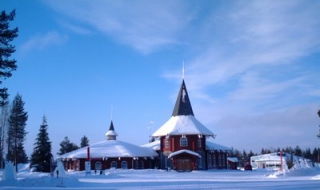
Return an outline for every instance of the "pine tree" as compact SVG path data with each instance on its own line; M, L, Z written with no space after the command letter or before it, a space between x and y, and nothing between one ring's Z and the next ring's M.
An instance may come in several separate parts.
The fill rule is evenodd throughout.
M302 151L299 146L296 146L294 150L296 156L302 156Z
M51 164L52 160L51 147L51 143L49 140L49 135L47 131L48 129L47 121L45 116L44 115L42 123L40 126L39 132L37 136L36 141L34 144L34 147L33 152L31 156L31 162L30 166L37 166L37 171L46 172L51 172Z
M88 146L89 146L89 142L88 138L84 135L81 139L80 148L82 148Z
M15 46L9 43L15 38L18 36L18 28L16 28L10 29L10 27L9 23L14 20L15 14L15 10L12 11L12 12L8 14L4 11L1 12L0 17L0 50L1 48L0 55L0 85L2 82L2 80L11 77L11 72L15 70L17 68L15 59L9 59L11 55L11 54L15 52ZM4 88L0 88L0 106L1 106L5 105L7 97L8 97L7 88L2 87Z
M14 99L12 105L12 107L9 118L9 126L7 136L7 146L8 144L7 160L14 162L16 167L16 172L17 170L17 164L22 163L26 163L28 159L24 149L24 143L25 137L27 133L25 129L26 123L28 116L26 111L24 111L24 103L20 94L17 94Z
M66 136L62 142L60 144L60 149L58 153L58 155L62 155L72 151L75 150L77 150L79 147L75 144L70 142L70 141L67 136Z

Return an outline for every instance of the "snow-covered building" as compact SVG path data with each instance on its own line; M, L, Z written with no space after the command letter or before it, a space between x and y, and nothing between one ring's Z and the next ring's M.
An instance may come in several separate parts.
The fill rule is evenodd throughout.
M79 170L85 170L85 162L90 161L92 170L102 170L111 168L134 169L154 168L156 164L158 156L157 152L151 148L138 146L125 142L116 140L117 133L115 132L112 120L109 129L105 135L106 136L106 140L93 144L88 147L81 148L77 150L61 155L58 159L62 160L66 169Z
M156 131L153 133L152 137L160 139L158 140L159 145L155 145L160 148L159 152L160 156L160 168L164 169L168 168L172 168L179 171L186 171L216 168L222 169L223 168L227 168L227 154L231 149L208 141L210 137L215 138L215 134L212 132L195 118L185 83L184 78L183 80L178 95L171 118Z
M287 163L292 163L293 167L299 167L312 166L311 160L300 157L289 153L282 152L273 152L275 153L264 154L250 157L250 165L251 163L253 169L257 169L261 168L274 170L278 170L282 168L282 169L287 171L288 167Z
M112 120L106 135L106 140L102 141L80 149L61 155L58 159L62 160L66 169L79 170L85 170L86 162L90 161L91 169L96 170L102 170L112 168L131 168L135 169L152 168L166 169L171 168L180 171L186 171L206 169L228 169L227 156L231 149L227 147L209 141L209 137L215 138L215 134L206 127L195 118L190 101L184 80L183 80L175 105L171 118L156 131L153 133L152 137L158 140L142 146L137 146L129 143L116 140L117 134L114 129Z

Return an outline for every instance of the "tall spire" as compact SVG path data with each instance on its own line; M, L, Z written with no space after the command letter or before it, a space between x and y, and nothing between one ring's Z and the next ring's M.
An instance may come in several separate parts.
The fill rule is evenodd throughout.
M184 81L185 74L184 61L183 62L182 74L182 78Z
M188 94L187 89L185 84L184 79L183 79L177 99L175 105L172 115L172 116L185 115L190 115L194 116L194 115L191 104Z

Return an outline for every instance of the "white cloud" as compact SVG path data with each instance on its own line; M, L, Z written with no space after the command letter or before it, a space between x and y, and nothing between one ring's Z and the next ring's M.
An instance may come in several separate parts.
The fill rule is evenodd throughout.
M78 34L85 35L89 35L94 33L90 30L84 27L79 26L65 21L60 21L60 24L64 27Z
M19 49L20 53L25 54L26 54L34 50L34 49L39 50L41 50L48 47L52 45L59 45L65 43L68 39L67 35L61 34L55 31L52 31L42 35L38 35L34 36L29 39L24 43L23 43Z
M200 52L190 61L186 61L187 85L196 116L214 132L218 134L216 142L245 149L252 148L293 146L298 145L312 147L316 144L317 123L315 98L320 80L318 73L319 66L311 60L304 59L319 52L320 42L319 34L320 28L319 12L320 4L301 1L245 1L228 7L222 11L212 11L205 20L200 28L198 38L191 42L197 48L194 52ZM177 78L177 71L168 71L164 76L168 78ZM306 139L311 139L307 143Z
M95 29L95 30L112 37L121 42L132 47L138 51L144 53L149 53L159 48L179 43L179 34L191 18L187 13L185 5L178 1L171 2L167 1L52 1L48 4L58 11L81 24L89 25Z
M313 70L308 70L308 65L304 67L304 58L319 52L320 42L319 34L320 28L320 3L316 2L296 1L247 1L223 2L221 7L210 6L206 7L197 6L192 10L193 5L185 1L51 1L49 5L73 21L74 26L82 29L90 27L90 31L100 32L142 53L148 53L171 46L184 44L185 53L190 53L189 60L186 60L186 81L189 92L196 116L205 124L212 126L212 130L224 139L227 144L233 141L234 145L246 146L250 144L262 147L271 144L276 147L288 145L293 142L303 142L315 133L317 125L312 115L315 108L310 96L319 96L317 85L320 81L318 70L319 66L315 66ZM167 78L181 78L181 68L177 71L168 71L163 76ZM316 127L306 131L305 127Z
M217 141L222 142L240 149L245 149L252 148L258 151L262 148L268 148L271 146L275 148L289 146L295 147L297 145L312 148L317 144L318 140L316 137L318 129L317 126L318 119L316 113L317 109L317 105L299 105L280 111L269 112L262 114L247 116L237 116L236 112L222 118L214 125L213 130L218 133Z
M289 85L287 81L291 81L290 85L303 76L302 73L298 73L294 70L297 64L303 65L296 61L314 53L319 52L320 40L318 32L320 29L320 20L315 18L320 17L320 13L318 10L320 4L308 3L301 1L280 2L276 1L247 1L229 6L229 9L222 11L212 11L205 20L199 30L199 38L191 42L195 46L202 46L201 51L190 61L186 61L186 66L189 70L187 74L189 89L195 91L194 93L204 98L208 88L212 88L215 85L229 85L234 82L234 94L240 91L243 95L248 94L255 88L260 89L260 93L255 95L272 94L276 87L280 90L282 85ZM257 72L256 81L266 80L258 77L267 75L262 68L269 67L270 74L281 72L285 74L289 74L285 79L278 78L270 80L269 84L260 83L250 87L243 85L243 77L248 72ZM292 67L286 67L289 71L285 73L281 70L286 63ZM178 76L169 72L163 76L168 77ZM296 74L290 75L290 70ZM267 85L261 88L257 85ZM207 101L211 101L209 95ZM320 80L318 76L316 80Z

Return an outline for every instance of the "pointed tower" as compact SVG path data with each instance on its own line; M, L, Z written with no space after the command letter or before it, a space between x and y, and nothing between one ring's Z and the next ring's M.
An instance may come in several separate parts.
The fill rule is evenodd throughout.
M107 140L116 140L116 136L117 136L119 135L115 132L114 127L112 120L111 121L110 126L108 131L107 131L105 135L107 138Z
M196 169L207 169L206 158L207 154L206 149L206 138L215 136L213 133L195 118L185 83L184 79L183 79L172 114L171 118L156 131L152 136L159 139L160 143L160 160L162 168L173 168L179 171L190 171Z
M175 105L172 115L172 116L185 115L185 116L190 115L194 116L194 115L191 104L188 94L186 86L184 80L183 80L179 91L177 99Z
M193 110L191 104L188 94L184 79L183 78L182 82L177 98L172 114L171 118L163 125L151 136L156 137L175 135L197 135L211 137L209 136L214 137L215 135L207 128L197 120L194 116Z

